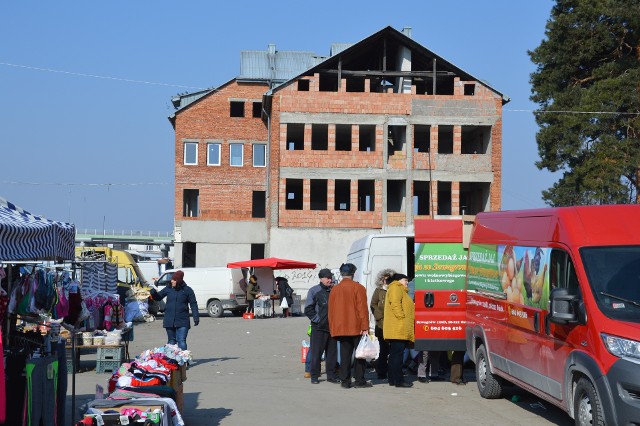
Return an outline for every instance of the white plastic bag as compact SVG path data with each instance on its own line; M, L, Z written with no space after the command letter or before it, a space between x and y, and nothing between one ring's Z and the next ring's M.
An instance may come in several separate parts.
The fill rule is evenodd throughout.
M289 307L288 304L287 299L286 297L283 297L281 303L281 308L286 309L290 308Z
M374 336L366 334L368 335L363 335L356 349L355 357L359 359L364 359L370 361L377 359L379 355L380 348L378 339Z

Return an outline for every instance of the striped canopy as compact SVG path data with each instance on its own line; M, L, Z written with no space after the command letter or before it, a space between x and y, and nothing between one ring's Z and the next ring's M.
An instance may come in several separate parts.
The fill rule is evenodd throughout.
M33 215L8 201L0 196L0 260L41 260L57 258L68 259L74 259L75 235L75 226L71 224L49 220L45 218Z

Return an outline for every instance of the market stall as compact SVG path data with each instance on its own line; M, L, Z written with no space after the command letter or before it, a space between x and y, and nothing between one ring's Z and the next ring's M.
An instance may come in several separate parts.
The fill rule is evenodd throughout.
M274 277L273 270L298 269L315 269L318 264L308 262L286 259L272 257L270 258L232 262L227 264L227 268L244 268L248 269L250 274L256 275L259 283L264 283L264 287L260 284L263 294L256 301L256 308L259 313L255 314L260 318L273 317L275 314L275 305L280 298L277 292ZM300 296L294 295L293 299L294 303L290 311L295 314L301 313L300 301Z
M47 322L44 315L38 315L34 312L45 312L50 315L59 301L56 291L58 275L55 269L35 268L43 260L55 260L74 259L75 227L71 224L49 220L29 212L0 197L0 274L1 284L0 309L3 322L2 344L7 370L5 383L4 364L0 365L0 423L13 424L22 424L22 416L37 416L56 417L59 424L63 423L67 383L64 343L58 342L59 322ZM26 388L26 381L42 375L47 379ZM15 315L6 315L12 312L22 311L22 319L18 328ZM25 289L19 302L14 296L18 293L14 290L14 285L21 285L16 290ZM21 281L23 275L30 277Z

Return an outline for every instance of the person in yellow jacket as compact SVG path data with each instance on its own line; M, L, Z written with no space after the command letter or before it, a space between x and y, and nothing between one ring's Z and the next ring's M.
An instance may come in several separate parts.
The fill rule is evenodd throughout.
M389 358L388 367L389 385L404 388L413 386L413 383L405 381L402 372L402 365L404 349L415 340L414 331L414 326L415 308L414 303L408 293L408 276L397 273L392 276L392 281L388 286L385 302L383 332L384 338L389 344Z

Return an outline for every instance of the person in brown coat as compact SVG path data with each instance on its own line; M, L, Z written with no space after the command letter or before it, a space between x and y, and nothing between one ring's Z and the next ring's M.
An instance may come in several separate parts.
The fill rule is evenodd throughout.
M365 359L355 359L354 364L354 384L351 384L352 359L356 348L362 336L369 334L369 317L366 290L363 285L353 280L356 269L355 265L348 263L340 265L340 273L343 278L332 290L329 297L329 325L331 336L340 342L340 360L339 374L342 388L366 388L372 386L371 382L365 381L364 376L366 363Z
M370 304L371 311L376 321L375 330L375 335L378 339L380 350L379 356L375 363L375 368L378 379L387 379L389 348L389 344L384 338L383 331L385 300L387 289L390 279L396 272L392 269L384 269L378 273L376 283L377 287L372 296Z

